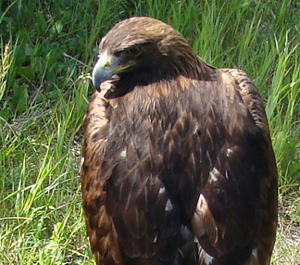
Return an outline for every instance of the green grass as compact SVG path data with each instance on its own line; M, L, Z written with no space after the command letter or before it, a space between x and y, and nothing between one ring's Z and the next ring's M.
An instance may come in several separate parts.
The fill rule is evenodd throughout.
M0 8L0 152L0 264L93 264L86 237L81 204L79 177L80 153L80 126L88 100L90 82L89 74L97 54L97 44L102 36L119 20L134 15L147 15L163 20L181 31L198 54L209 63L218 67L237 67L245 70L255 82L264 97L279 171L280 201L279 229L272 265L299 265L300 245L299 235L300 213L299 191L300 187L300 102L300 34L299 29L300 1L244 1L240 0L220 1L215 0L192 1L165 1L143 0L139 1L121 0L117 1L101 0L73 1L17 0L12 1L1 1Z

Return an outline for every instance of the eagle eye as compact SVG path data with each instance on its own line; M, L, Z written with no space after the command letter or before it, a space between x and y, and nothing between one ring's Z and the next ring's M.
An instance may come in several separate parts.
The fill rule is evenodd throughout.
M134 57L136 57L140 55L142 51L142 48L139 46L134 46L132 47L127 50L128 54Z

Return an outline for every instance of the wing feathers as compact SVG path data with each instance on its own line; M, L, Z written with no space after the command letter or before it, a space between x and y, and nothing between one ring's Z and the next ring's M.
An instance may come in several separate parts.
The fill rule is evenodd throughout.
M254 86L247 77L239 78L240 71L224 69L216 73L219 78L212 81L196 81L182 77L163 84L158 83L136 89L125 96L114 100L112 105L98 93L93 97L86 115L84 126L86 131L84 149L85 161L82 168L83 197L89 236L96 257L107 257L108 262L137 264L195 264L199 256L201 264L243 264L251 255L253 246L259 246L255 238L257 229L263 229L259 222L261 195L268 202L274 199L276 191L268 195L259 194L260 182L266 187L271 185L268 179L275 173L268 167L270 148L266 120L261 101ZM268 255L273 243L271 242L266 249ZM266 206L262 211L268 211Z

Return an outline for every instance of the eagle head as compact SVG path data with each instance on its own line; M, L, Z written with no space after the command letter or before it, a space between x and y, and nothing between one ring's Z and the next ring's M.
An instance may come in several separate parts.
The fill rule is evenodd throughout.
M200 61L191 48L183 36L176 30L170 26L156 19L145 17L133 17L122 21L114 26L101 41L99 48L99 56L92 73L92 80L96 89L100 91L100 84L109 79L115 90L120 91L127 91L138 85L146 85L150 83L173 78L180 74L193 78L198 75L199 70L197 67Z

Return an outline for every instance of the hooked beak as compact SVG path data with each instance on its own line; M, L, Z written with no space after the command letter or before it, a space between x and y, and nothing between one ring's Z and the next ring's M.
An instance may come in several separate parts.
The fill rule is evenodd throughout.
M120 64L120 59L108 54L107 51L105 51L99 55L99 58L93 69L92 74L92 81L95 88L99 91L101 90L100 87L101 83L109 79L115 75L123 71L131 66L135 64L134 61L130 61L124 65Z
M92 74L92 81L95 88L99 91L100 91L100 84L112 77L113 73L112 68L111 70L111 65L109 56L108 56L106 51L102 54L100 54L99 58L93 69Z

